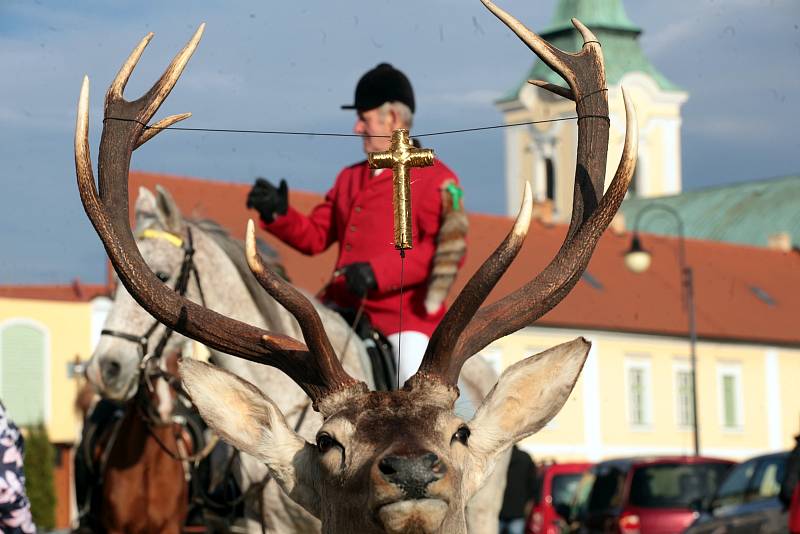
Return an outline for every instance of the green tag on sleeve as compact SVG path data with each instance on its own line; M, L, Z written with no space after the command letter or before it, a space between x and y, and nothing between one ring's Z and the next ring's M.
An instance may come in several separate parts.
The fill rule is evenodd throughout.
M453 209L457 212L460 208L460 201L463 197L463 191L456 183L452 182L446 186L446 191L452 196L453 202Z

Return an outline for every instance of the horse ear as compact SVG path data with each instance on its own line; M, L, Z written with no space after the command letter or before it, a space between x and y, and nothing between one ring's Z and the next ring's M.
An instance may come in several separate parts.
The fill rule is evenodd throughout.
M184 228L184 221L176 202L168 191L160 185L156 185L157 215L165 230L175 234L181 234Z
M510 367L502 374L494 388L486 397L469 426L472 432L470 438L470 448L481 472L471 473L470 477L479 484L500 453L518 441L536 432L548 423L562 408L573 389L589 353L591 343L581 337L525 359Z
M140 187L138 193L134 208L135 218L135 229L137 234L142 232L145 229L153 225L157 220L156 211L157 213L157 203L156 198L150 190L144 187Z

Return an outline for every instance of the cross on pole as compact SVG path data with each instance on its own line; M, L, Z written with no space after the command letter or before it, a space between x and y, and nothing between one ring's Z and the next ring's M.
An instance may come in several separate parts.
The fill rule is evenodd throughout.
M393 131L390 150L382 152L372 152L368 154L368 162L371 169L392 168L393 174L394 242L397 249L411 249L413 245L412 240L410 173L410 168L428 166L432 165L434 161L434 152L430 149L420 149L414 148L409 139L409 133L407 129L398 129Z

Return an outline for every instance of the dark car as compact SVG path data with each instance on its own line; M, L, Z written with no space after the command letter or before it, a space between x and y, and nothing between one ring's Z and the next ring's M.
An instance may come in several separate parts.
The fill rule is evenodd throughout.
M717 534L784 533L788 532L788 521L787 512L778 497L785 470L785 466L789 453L783 452L759 456L748 460L731 470L715 494L702 506L701 514L686 532L693 534L713 533Z
M572 531L582 534L679 534L695 519L697 514L692 504L714 493L734 462L708 457L656 457L651 458L629 458L606 461L597 464L584 475L578 487L575 504L571 513L570 524Z
M588 463L554 463L539 467L537 474L533 505L526 524L526 534L561 534L561 524L566 524L565 520L569 515L578 484L582 476L592 465Z

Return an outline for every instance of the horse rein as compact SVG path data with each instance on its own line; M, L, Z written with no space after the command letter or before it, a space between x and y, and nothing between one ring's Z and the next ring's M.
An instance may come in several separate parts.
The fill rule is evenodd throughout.
M153 351L149 353L150 338L161 323L155 320L143 335L137 335L122 331L107 329L101 330L101 335L105 335L120 338L138 344L141 374L140 383L144 382L150 392L154 390L150 380L155 377L163 378L169 386L179 393L185 395L179 381L176 377L160 368L151 364L160 360L167 343L173 332L171 328L166 328L156 344ZM193 259L195 251L191 228L187 226L187 236L185 240L170 232L152 229L146 229L138 237L146 239L161 239L183 250L184 254L176 283L174 289L179 295L185 296L192 274L194 274L200 296L201 301L205 307L205 300L198 272ZM138 409L150 433L163 450L175 460L183 462L197 462L210 453L217 440L213 439L197 454L189 455L173 452L150 428L156 419L139 403Z
M145 382L149 391L153 391L150 377L162 377L172 389L188 399L177 377L159 367L150 364L160 360L173 330L166 327L151 353L149 352L150 340L157 328L161 323L155 320L142 336L111 329L102 329L101 335L115 337L138 344L140 363L140 382ZM198 271L193 259L195 251L191 227L187 225L187 236L185 240L174 233L153 229L146 229L138 235L139 239L161 239L183 250L184 254L177 280L174 289L180 296L185 296L193 273L195 278L201 303L205 307L206 303ZM177 451L172 451L152 429L156 424L153 415L140 399L135 406L145 424L146 429L163 451L174 460L183 464L188 476L191 471L188 465L196 465L210 454L220 438L214 433L201 450L193 454L187 454L182 445L182 436L175 434ZM271 477L268 472L261 481L253 484L232 503L236 504L257 494L266 486ZM121 418L112 429L112 443L119 430ZM305 416L306 406L297 425L298 429ZM262 532L266 532L262 513L261 526ZM142 389L141 387L136 398L141 399ZM106 462L102 462L102 469Z

